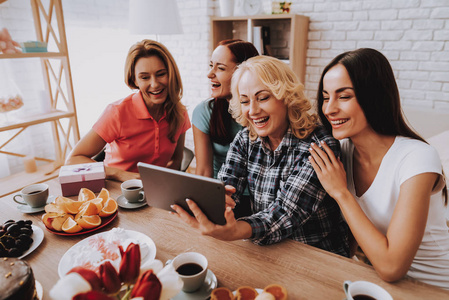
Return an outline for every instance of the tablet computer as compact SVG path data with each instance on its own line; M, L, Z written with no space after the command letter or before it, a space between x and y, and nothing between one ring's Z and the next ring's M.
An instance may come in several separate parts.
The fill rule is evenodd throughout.
M173 211L170 206L176 204L180 206L192 215L193 215L185 201L187 198L193 200L198 205L209 220L218 225L223 225L227 223L224 216L225 208L225 190L224 183L216 179L206 177L148 164L140 162L137 165L140 174L147 203L151 206Z

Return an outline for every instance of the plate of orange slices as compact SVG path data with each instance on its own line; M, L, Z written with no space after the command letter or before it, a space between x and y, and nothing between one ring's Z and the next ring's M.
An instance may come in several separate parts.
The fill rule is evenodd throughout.
M45 206L46 213L42 216L42 220L48 231L58 235L62 235L67 236L84 234L92 232L104 227L113 221L118 216L118 205L115 199L111 198L108 190L103 188L97 196L90 189L82 188L76 201L62 196L56 197L55 201Z

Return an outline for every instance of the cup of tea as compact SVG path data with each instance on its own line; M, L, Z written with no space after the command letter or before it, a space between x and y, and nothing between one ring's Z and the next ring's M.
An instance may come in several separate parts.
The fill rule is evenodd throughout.
M37 208L46 205L47 200L49 195L49 185L42 183L30 185L24 188L17 194L13 196L13 200L17 203L23 205L27 205L33 208ZM24 201L17 200L20 196Z
M347 298L347 300L393 300L392 296L384 289L378 285L367 281L357 281L353 282L349 281L345 281L343 285L344 290Z
M180 254L173 259L171 263L176 271L178 273L184 284L182 290L187 293L196 291L202 286L205 280L207 274L208 262L205 256L199 253L195 252L186 252L181 254Z
M124 197L126 198L128 202L133 203L140 202L144 200L144 193L143 188L142 181L137 179L132 179L126 181L121 184L121 190Z

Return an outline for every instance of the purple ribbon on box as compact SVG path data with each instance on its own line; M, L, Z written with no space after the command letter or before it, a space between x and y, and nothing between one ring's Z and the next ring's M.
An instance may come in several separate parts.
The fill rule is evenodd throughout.
M81 166L83 167L79 167L72 170L74 172L86 171L90 171L91 169L91 167L89 166ZM82 181L85 181L85 179L86 181L85 174L81 174Z

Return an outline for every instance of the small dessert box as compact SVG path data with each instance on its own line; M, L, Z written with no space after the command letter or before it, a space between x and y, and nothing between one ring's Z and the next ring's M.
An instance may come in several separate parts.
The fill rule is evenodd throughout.
M59 179L61 186L63 196L74 196L78 195L81 188L87 188L95 192L100 192L103 187L105 187L105 173L104 166L103 162L97 162L95 163L89 163L73 165L62 166L59 175Z

